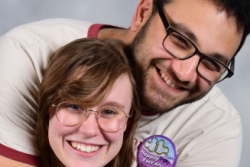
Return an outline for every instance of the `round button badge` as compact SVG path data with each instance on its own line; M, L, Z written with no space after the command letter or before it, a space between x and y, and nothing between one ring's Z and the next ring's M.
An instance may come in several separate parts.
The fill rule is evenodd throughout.
M174 167L176 163L177 159L177 155L175 146L173 142L168 138L164 136L158 135L154 135L144 140L139 147L138 154L137 159L138 157L138 165L141 167Z

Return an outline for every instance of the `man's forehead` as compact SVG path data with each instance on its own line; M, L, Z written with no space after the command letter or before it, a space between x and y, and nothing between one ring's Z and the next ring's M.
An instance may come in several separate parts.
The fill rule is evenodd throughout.
M229 9L229 7L225 6L224 7L223 0L196 0L196 2L192 0L163 0L164 5L167 5L172 3L185 4L190 4L185 7L190 8L192 8L195 4L203 3L204 5L208 4L207 5L213 6L215 10L219 13L225 13L228 18L234 20L237 27L237 31L238 29L239 33L243 33L244 29L244 27L243 26L238 24L237 21L237 19L233 10L234 9ZM250 2L248 3L249 5L250 3ZM158 0L154 0L156 1Z

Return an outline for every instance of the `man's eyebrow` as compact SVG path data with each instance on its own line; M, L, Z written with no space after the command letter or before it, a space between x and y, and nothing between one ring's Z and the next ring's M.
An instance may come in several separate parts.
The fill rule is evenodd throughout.
M179 32L185 36L185 37L194 42L197 42L198 41L197 38L193 32L185 25L181 23L177 23L172 21L171 24L172 27Z
M228 58L225 56L221 54L217 53L213 53L213 54L208 55L214 58L222 63L227 66L229 62Z

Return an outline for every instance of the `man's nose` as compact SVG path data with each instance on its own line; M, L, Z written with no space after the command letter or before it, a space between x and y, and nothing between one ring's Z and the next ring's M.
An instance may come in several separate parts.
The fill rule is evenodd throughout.
M200 56L198 55L194 55L194 56L190 58L185 60L173 59L172 64L172 68L179 80L185 82L195 82L196 78L197 80L198 75L197 71L197 67L199 63Z
M100 135L100 129L96 119L96 113L94 113L90 112L85 119L81 124L79 128L80 132L85 134L88 137L93 137L98 135L99 133Z

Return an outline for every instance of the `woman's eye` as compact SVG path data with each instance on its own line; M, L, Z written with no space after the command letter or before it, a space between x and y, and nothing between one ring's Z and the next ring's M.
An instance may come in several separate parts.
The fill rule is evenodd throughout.
M80 105L73 103L69 103L70 102L66 103L62 103L59 107L59 110L62 111L69 113L76 114L80 114L84 112L84 107L83 109Z
M79 105L75 104L68 104L67 103L66 108L73 110L82 110L82 109Z
M109 115L114 115L118 113L114 110L109 109L105 109L101 111L102 114Z

